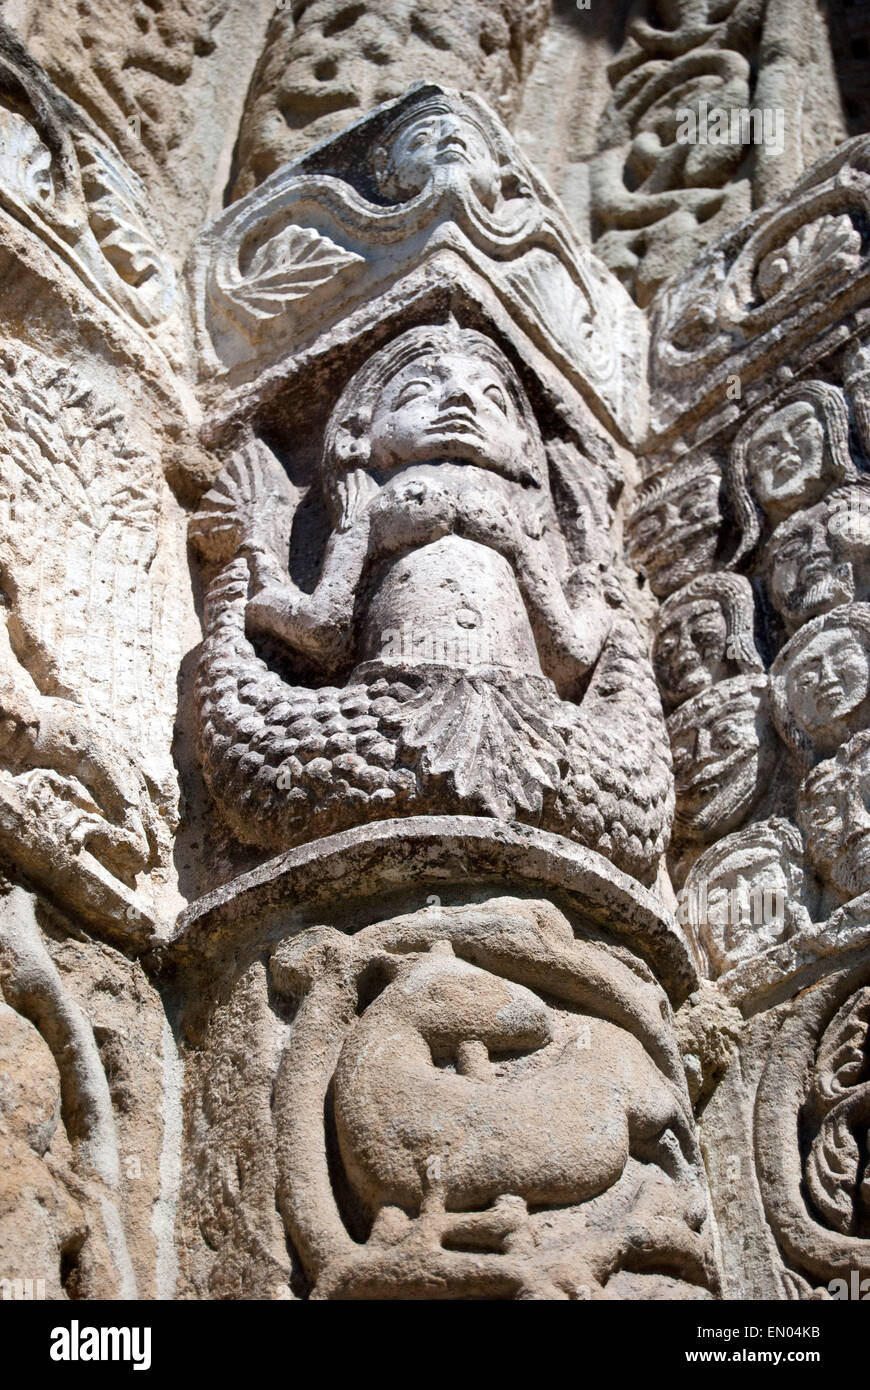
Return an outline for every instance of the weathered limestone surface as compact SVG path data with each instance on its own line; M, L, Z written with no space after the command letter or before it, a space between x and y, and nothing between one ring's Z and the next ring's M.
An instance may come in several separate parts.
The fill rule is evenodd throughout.
M843 35L860 43L857 22L808 0L650 0L628 10L520 0L116 3L8 0L0 38L0 1298L693 1300L839 1298L870 1271L870 284L868 127ZM773 113L782 125L718 140L684 138L712 107Z

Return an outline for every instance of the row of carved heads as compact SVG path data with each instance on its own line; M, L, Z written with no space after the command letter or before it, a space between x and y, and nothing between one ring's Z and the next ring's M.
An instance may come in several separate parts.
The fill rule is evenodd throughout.
M661 599L653 645L654 668L669 714L677 800L675 823L678 843L708 847L694 863L683 890L704 943L702 952L714 973L795 931L820 901L829 909L870 889L870 786L865 768L870 686L870 482L850 446L849 406L842 389L823 381L806 381L792 386L743 422L720 469L712 456L683 461L668 475L657 474L642 488L630 531L633 555ZM784 913L745 910L764 879L793 904ZM791 867L801 864L801 884L785 885ZM723 891L729 900L717 923L715 899ZM813 870L826 887L820 899Z

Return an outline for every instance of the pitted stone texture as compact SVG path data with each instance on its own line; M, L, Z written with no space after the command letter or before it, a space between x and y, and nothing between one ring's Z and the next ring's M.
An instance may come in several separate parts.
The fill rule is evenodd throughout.
M796 827L781 817L752 824L720 839L695 860L680 894L680 918L696 949L698 960L706 976L715 978L810 926L810 914L805 903L814 899L810 876L806 874L802 838Z
M599 127L596 158L591 163L592 212L599 253L645 306L668 279L698 256L705 245L798 178L806 165L835 147L844 134L826 29L814 5L806 0L767 3L763 0L674 3L650 0L629 23L624 44L609 68L612 95ZM731 135L731 113L747 112L745 130L738 115ZM725 111L724 139L715 120ZM766 111L768 126L760 127Z
M0 1047L3 1057L3 1085L0 1097L0 1145L6 1153L0 1210L0 1279L43 1281L46 1297L80 1299L154 1297L159 1293L154 1213L160 1194L160 1151L163 1137L161 1055L164 1050L162 1005L140 969L108 946L63 937L65 921L49 913L23 889L6 887L0 902ZM165 1243L172 1236L166 1227L159 1233Z
M843 902L870 890L870 733L863 731L840 747L835 756L818 764L801 785L798 801L798 817L807 842L808 853L819 875L831 885Z
M837 608L806 623L779 653L770 671L774 718L780 735L802 764L809 766L830 755L854 735L867 728L870 711L870 604L855 604Z
M291 390L302 418L318 398L323 370L337 378L335 353L355 366L383 337L386 323L396 328L442 316L446 296L455 315L495 324L529 371L540 378L570 430L576 431L584 410L578 395L625 440L639 440L647 428L646 321L617 280L579 239L570 219L502 123L479 97L430 84L419 84L276 172L204 227L190 265L202 379L225 388L205 392L218 411L207 423L210 438L262 410L278 386L284 401L273 403L280 414L288 409Z
M842 392L825 382L807 382L780 393L776 400L751 416L741 428L730 451L725 477L734 519L741 537L731 563L735 564L753 552L759 540L769 529L818 501L830 488L856 478L856 469L850 455L848 413Z
M91 927L141 945L155 914L147 882L154 869L167 870L179 796L169 747L181 635L163 624L177 625L184 607L170 590L170 566L177 557L177 521L166 484L91 366L87 375L65 362L8 342L0 348L6 379L0 417L0 504L5 518L0 543L3 609L0 613L0 678L4 720L0 737L0 840L4 854L63 907L82 914Z
M733 677L711 687L683 703L667 720L674 765L676 800L675 824L682 836L706 843L738 827L768 789L777 758L776 740L770 718L768 683L766 675Z
M248 96L240 131L234 192L237 197L249 192L282 164L348 124L353 117L404 92L413 81L441 82L485 96L506 124L517 111L523 85L548 19L549 6L540 0L427 0L422 4L404 0L370 0L358 4L343 0L295 0L274 14Z
M722 478L716 458L701 456L679 460L666 470L657 472L642 483L635 495L626 535L630 560L647 578L655 595L663 599L689 581L705 574L715 567L720 551L723 525L721 506Z

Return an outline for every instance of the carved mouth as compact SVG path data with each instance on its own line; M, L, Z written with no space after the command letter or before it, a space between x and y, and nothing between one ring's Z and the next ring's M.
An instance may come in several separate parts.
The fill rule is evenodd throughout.
M835 682L819 687L817 693L817 703L826 705L827 706L840 704L845 693L838 682Z
M439 416L424 432L429 435L462 432L470 432L482 439L486 436L477 421L473 416L463 413L453 413Z
M781 460L774 468L773 473L773 481L775 485L791 481L801 464L800 456L790 455Z

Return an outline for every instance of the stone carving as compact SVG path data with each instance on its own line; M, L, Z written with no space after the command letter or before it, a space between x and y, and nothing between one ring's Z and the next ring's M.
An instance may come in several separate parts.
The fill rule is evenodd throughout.
M848 415L841 391L820 381L800 384L784 392L745 423L734 442L726 471L726 483L740 539L731 563L736 564L755 549L765 525L773 526L812 504L831 488L857 476L849 454Z
M644 427L645 401L638 355L643 351L643 321L622 288L578 242L561 207L493 115L479 99L424 85L360 122L353 132L318 148L313 155L278 170L258 189L217 218L200 237L192 268L204 370L226 372L234 382L254 382L258 368L281 354L332 350L331 325L355 313L374 327L394 312L398 281L408 302L430 293L435 277L449 287L451 301L466 292L474 305L493 291L506 310L505 331L515 334L520 327L568 379L633 436ZM633 323L629 356L616 347L613 325L629 316Z
M706 973L713 979L810 925L809 906L815 902L804 868L803 845L799 830L785 819L775 818L746 827L722 838L699 856L690 870L680 896L681 912Z
M717 553L722 519L720 509L721 474L714 460L702 457L680 461L666 472L656 474L641 485L636 495L627 533L629 552L633 563L644 572L654 593L662 599L683 585L713 568Z
M856 604L836 609L807 623L785 646L775 660L770 673L774 721L782 738L806 767L831 754L854 734L867 727L870 702L870 605Z
M11 32L0 21L0 170L3 184L2 213L35 235L88 289L142 328L153 329L167 321L177 304L173 264L160 247L145 186L91 122L80 111L65 100Z
M660 286L737 221L799 175L807 152L841 138L838 98L824 64L827 36L812 5L727 1L722 5L689 0L685 3L649 3L629 22L624 43L609 69L613 92L599 127L596 156L589 169L598 252L645 306ZM813 99L807 100L802 84L812 84Z
M713 107L744 109L750 105L749 64L739 52L727 49L727 25L701 27L690 20L682 32L656 30L640 19L631 26L629 39L612 66L613 92L598 133L600 152L590 167L599 254L645 306L658 288L679 267L696 256L706 242L751 210L751 188L746 180L735 177L745 152L739 143L678 143L679 109L696 110L702 97ZM747 7L735 5L738 14Z
M755 673L764 669L754 639L755 603L751 584L741 576L720 574L696 578L663 602L658 612L653 647L653 667L663 696L674 706L704 689L734 675Z
M808 854L820 876L833 887L843 902L870 890L870 735L866 731L857 734L840 748L834 757L820 763L810 772L798 791L798 819L806 838Z
M428 910L373 924L350 939L331 928L316 928L280 945L270 960L274 988L297 1002L295 1021L274 1082L280 1208L316 1298L469 1297L543 1299L709 1296L716 1279L706 1217L701 1163L693 1138L679 1056L655 1003L658 987L601 944L575 939L566 918L547 902L495 898L482 906ZM338 1196L330 1179L324 1128L325 1098L346 1179ZM591 1109L599 1121L592 1127L579 1119ZM357 1004L362 979L371 983Z
M799 1296L807 1297L819 1286L824 1297L857 1297L855 1282L863 1292L870 1269L870 1214L866 1178L868 1111L867 1033L869 1000L866 961L862 969L843 970L798 998L786 1013L762 1076L756 1111L755 1142L759 1176L766 1214L789 1268L797 1272Z
M108 0L62 0L49 12L36 4L26 26L28 44L35 57L44 64L57 86L82 109L92 114L102 130L127 159L138 160L147 171L146 155L162 168L171 160L182 138L184 107L178 92L190 78L197 57L202 57L214 50L214 31L231 6L233 0L188 0L184 3L154 7L116 6Z
M650 386L654 403L654 432L673 428L684 412L724 408L734 397L727 394L729 384L740 380L744 394L751 382L763 379L769 394L778 364L788 364L825 322L830 326L866 296L868 265L861 232L868 206L868 148L865 136L846 142L804 176L792 194L759 211L724 237L658 297L653 313Z
M136 1283L119 1210L120 1163L110 1091L91 1028L64 986L41 937L30 894L6 885L0 904L0 1048L4 1059L4 1083L0 1107L0 1145L5 1153L0 1245L4 1259L4 1279L43 1279L48 1298L136 1298ZM65 1125L60 1123L61 1093Z
M870 457L870 344L865 340L857 339L852 342L844 355L843 364L843 383L852 406L858 433L865 456Z
M356 114L402 94L413 81L439 82L487 97L502 120L509 124L550 14L543 0L459 0L426 0L423 4L400 0L384 0L358 7L335 0L298 1L274 13L248 97L240 132L235 197L247 194L284 163L345 126Z
M33 1276L52 1298L820 1298L869 1267L867 1046L870 879L870 387L870 137L842 139L818 0L654 0L592 9L517 0L291 0L11 0L0 28L0 862L0 1296ZM784 116L781 145L702 137L717 103ZM542 180L545 163L571 214Z
M673 759L676 798L675 831L690 840L709 841L738 827L768 788L776 760L775 740L770 720L767 676L736 676L708 688L683 703L667 720Z
M163 730L153 647L157 604L149 573L156 553L159 504L151 466L129 437L122 415L75 373L32 352L5 347L0 356L7 377L0 405L0 506L4 522L0 542L0 693L2 706L0 836L5 853L41 885L100 927L116 933L141 932L150 917L147 905L134 895L136 877L165 852L167 830L174 824L176 793L168 749L158 747ZM124 734L136 742L141 762L122 746Z
M319 580L309 595L290 583L285 555L297 499L278 461L257 440L235 457L206 499L193 531L205 555L221 563L208 593L207 636L198 678L205 772L224 813L243 839L276 848L349 824L381 817L452 809L541 822L594 847L646 882L667 839L670 791L661 715L635 629L613 581L601 582L592 515L557 518L540 431L516 372L490 338L455 325L409 330L372 357L348 383L326 427L319 482L333 522ZM276 642L291 662L319 673L318 685L291 684L267 668L251 646L252 637ZM631 717L632 739L624 741L610 732L622 717ZM346 685L331 683L350 669Z
M806 1163L807 1186L816 1208L830 1226L848 1235L867 1235L870 1230L870 1190L865 1167L868 1135L870 1131L870 1083L866 1055L870 1014L870 990L866 986L847 999L821 1037L814 1076L813 1099L822 1118Z
M862 478L855 483L835 489L815 506L800 512L776 528L762 553L761 568L772 603L782 620L787 633L791 635L807 620L828 612L834 607L870 597L870 491Z

